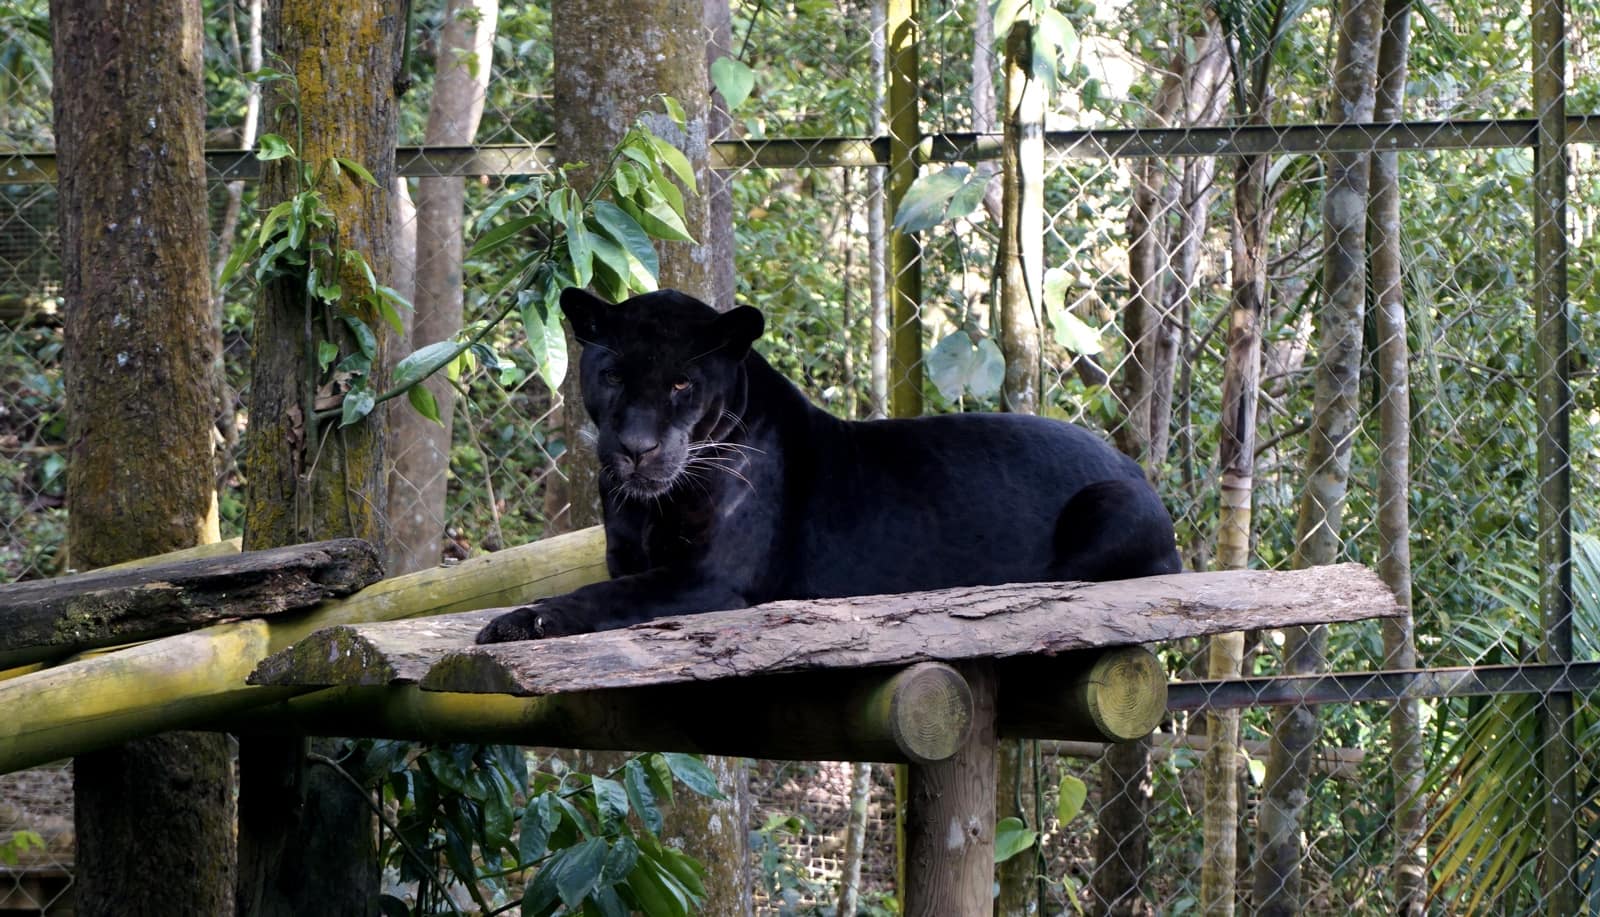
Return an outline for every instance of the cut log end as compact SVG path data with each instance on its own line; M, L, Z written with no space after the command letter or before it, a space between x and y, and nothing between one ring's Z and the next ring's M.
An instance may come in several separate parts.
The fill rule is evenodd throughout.
M1159 659L1145 647L1129 646L1061 655L1060 657L1011 660L1000 668L1000 729L1002 736L1020 738L1050 738L1105 742L1129 742L1150 734L1165 714L1167 695L1166 673Z
M1166 710L1167 688L1166 673L1159 659L1144 647L1126 647L1103 653L1075 686L1075 693L1081 692L1085 709L1094 725L1110 742L1131 742L1150 734L1159 723Z
M973 710L972 692L965 679L952 667L939 663L922 663L903 670L889 682L887 727L897 747L913 763L929 763L950 758L967 739L970 732Z

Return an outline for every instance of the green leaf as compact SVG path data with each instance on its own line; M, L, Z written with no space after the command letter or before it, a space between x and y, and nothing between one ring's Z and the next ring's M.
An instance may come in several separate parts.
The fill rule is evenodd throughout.
M433 393L428 387L418 384L407 390L408 401L411 405L421 416L442 426L442 420L436 398Z
M972 369L972 373L967 385L972 394L981 398L993 397L999 393L1003 387L1005 371L1005 362L1003 354L996 342L991 338L985 337L976 342L976 361Z
M258 244L265 244L273 235L279 222L291 214L295 205L295 199L290 199L279 203L270 209L263 218L257 240Z
M629 811L629 799L626 791L621 783L604 777L591 776L591 787L595 797L598 814L603 825L621 821L626 818Z
M1060 824L1064 826L1071 822L1082 810L1087 797L1087 788L1085 782L1072 774L1065 774L1061 779L1058 790L1057 818Z
M1069 311L1060 310L1053 313L1050 317L1055 339L1060 345L1077 354L1090 355L1101 353L1104 349L1099 330L1090 326Z
M919 175L902 199L893 223L893 229L909 233L923 231L937 225L944 220L951 201L967 182L972 170L966 166L951 166L940 171Z
M648 234L630 214L610 201L597 201L593 209L593 215L603 233L623 248L632 260L628 271L619 273L625 278L632 278L635 282L634 287L641 292L654 291L659 273L659 258ZM640 277L637 269L642 269L646 276ZM637 282L641 280L647 280L647 285Z
M676 176L686 189L693 193L697 191L697 186L694 168L684 153L671 143L651 133L649 140L657 156ZM681 197L679 201L681 211Z
M377 340L372 328L360 319L349 315L342 318L357 340L361 352L370 359L375 359L377 354Z
M519 309L527 339L527 348L541 376L553 392L558 388L567 371L568 359L565 334L547 306L542 310L536 306L540 303L538 296L531 291L524 291L518 298L522 300ZM551 295L559 295L559 291L552 288Z
M393 372L391 384L396 388L411 386L428 377L468 348L467 344L454 341L442 341L427 345L408 355L396 364Z
M638 758L630 758L625 764L623 781L628 797L633 809L638 815L646 830L652 834L659 833L663 826L664 820L658 805L643 764Z
M687 116L682 106L677 99L670 95L662 94L660 99L670 118L681 128L687 123Z
M318 344L318 361L320 370L325 371L338 356L339 352L337 345L328 340L320 340Z
M710 73L714 85L725 101L730 112L738 108L749 96L754 87L755 75L752 69L737 58L729 56L719 58L711 64Z
M1035 832L1024 824L1018 817L1007 817L997 822L995 828L995 840L994 857L996 863L1004 862L1019 853L1033 846L1035 839Z
M552 803L551 794L545 793L527 805L522 821L519 842L519 863L524 866L530 865L545 857L550 836L560 821L561 813Z
M375 188L379 187L373 175L361 164L345 157L333 157L333 161L339 164L356 175L364 182L370 186Z
M245 262L260 250L260 241L256 235L252 233L244 236L235 246L219 277L218 287L226 287Z
M569 259L573 268L574 286L587 287L592 276L594 253L591 236L584 222L582 211L573 211L568 218L566 236Z
M1000 173L977 171L953 194L944 216L944 220L954 220L968 216L981 204L990 182Z
M586 840L575 846L562 851L558 855L560 869L555 879L559 897L567 907L572 908L580 904L598 884L609 851L606 839L597 837ZM553 861L546 869L556 868L558 864Z
M658 185L650 189L645 189L640 196L633 199L624 199L621 203L622 208L651 236L669 241L695 241L688 233L681 212L673 209L670 203L655 192L659 189ZM663 178L661 182L671 188L670 181ZM639 197L646 199L644 204L638 203Z
M261 161L270 161L294 156L295 152L288 142L280 135L273 133L264 133L258 138L257 159Z
M318 284L314 291L316 297L328 303L336 303L342 298L342 287L336 282L325 284Z
M531 227L550 223L550 218L543 214L535 214L510 220L480 235L469 252L468 258L477 258L514 240L522 233Z
M366 378L362 376L345 395L342 401L341 427L352 425L368 415L374 407L376 402L374 393L368 388Z
M939 341L926 357L926 367L929 378L947 401L955 401L966 391L972 379L977 363L977 350L969 334L964 329L958 329Z
M640 856L640 848L629 835L623 835L614 842L606 857L599 881L599 886L603 889L621 883L634 868Z
M292 76L285 72L266 67L241 74L243 80L264 83L282 80L293 80Z
M699 795L714 799L725 799L718 786L715 774L708 769L700 757L688 754L667 752L660 754L673 776L687 788Z

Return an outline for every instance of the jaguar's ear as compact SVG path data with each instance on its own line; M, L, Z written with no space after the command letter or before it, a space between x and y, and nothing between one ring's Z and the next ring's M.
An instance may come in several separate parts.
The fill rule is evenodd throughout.
M736 360L742 359L749 350L751 345L761 334L764 328L764 316L758 309L748 306L740 306L718 316L713 326L714 332L719 338L722 347L729 357Z
M563 290L560 296L561 310L571 324L576 338L583 343L599 342L605 334L606 317L612 308L610 303L580 288L568 287Z

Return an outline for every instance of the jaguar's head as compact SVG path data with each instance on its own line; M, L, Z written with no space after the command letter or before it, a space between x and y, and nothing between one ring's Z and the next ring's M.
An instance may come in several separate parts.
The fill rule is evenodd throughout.
M602 485L630 499L650 499L662 496L688 476L696 460L718 461L718 441L737 424L743 384L739 368L764 326L763 314L751 307L738 307L724 314L681 292L666 290L640 295L614 305L575 287L563 291L560 304L582 347L579 369L584 406L597 428L596 447L602 471Z

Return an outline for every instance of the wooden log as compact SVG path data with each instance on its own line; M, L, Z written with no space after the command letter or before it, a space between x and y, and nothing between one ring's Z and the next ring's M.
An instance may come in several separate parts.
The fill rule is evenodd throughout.
M89 649L155 638L228 619L269 616L309 608L331 597L348 595L383 577L376 549L359 539L340 539L275 549L95 571L50 579L0 586L0 668L9 668Z
M87 658L0 682L0 774L159 732L223 720L241 711L306 690L251 687L244 680L262 659L324 626L395 619L441 610L462 611L521 603L570 590L605 577L603 533L596 527L462 562L380 582L348 597L331 600L309 613L277 618L229 622Z
M1167 713L1167 678L1165 668L1155 654L1142 647L1123 647L1100 651L1081 651L1054 658L1014 660L999 667L998 731L1001 737L1067 739L1114 742L1134 741L1151 733Z
M752 608L662 619L625 629L537 641L467 648L445 655L421 681L425 690L536 695L837 668L900 665L927 660L1002 659L1119 645L1135 645L1228 631L1392 616L1402 613L1377 575L1357 564L1343 564L1292 571L1227 571L1181 574L1105 583L1044 583L950 589L902 595L776 602Z
M988 661L970 661L959 666L973 693L973 723L970 738L955 755L943 761L909 766L905 814L906 874L902 891L907 917L980 917L991 913L994 876L996 765L996 677Z
M422 691L413 683L338 687L286 699L217 724L216 728L326 735L357 735L439 742L486 742L627 751L676 751L783 759L930 762L950 757L966 738L972 716L972 695L955 669L939 663L923 663L896 670L872 669L748 679L732 682L595 691L534 698Z

